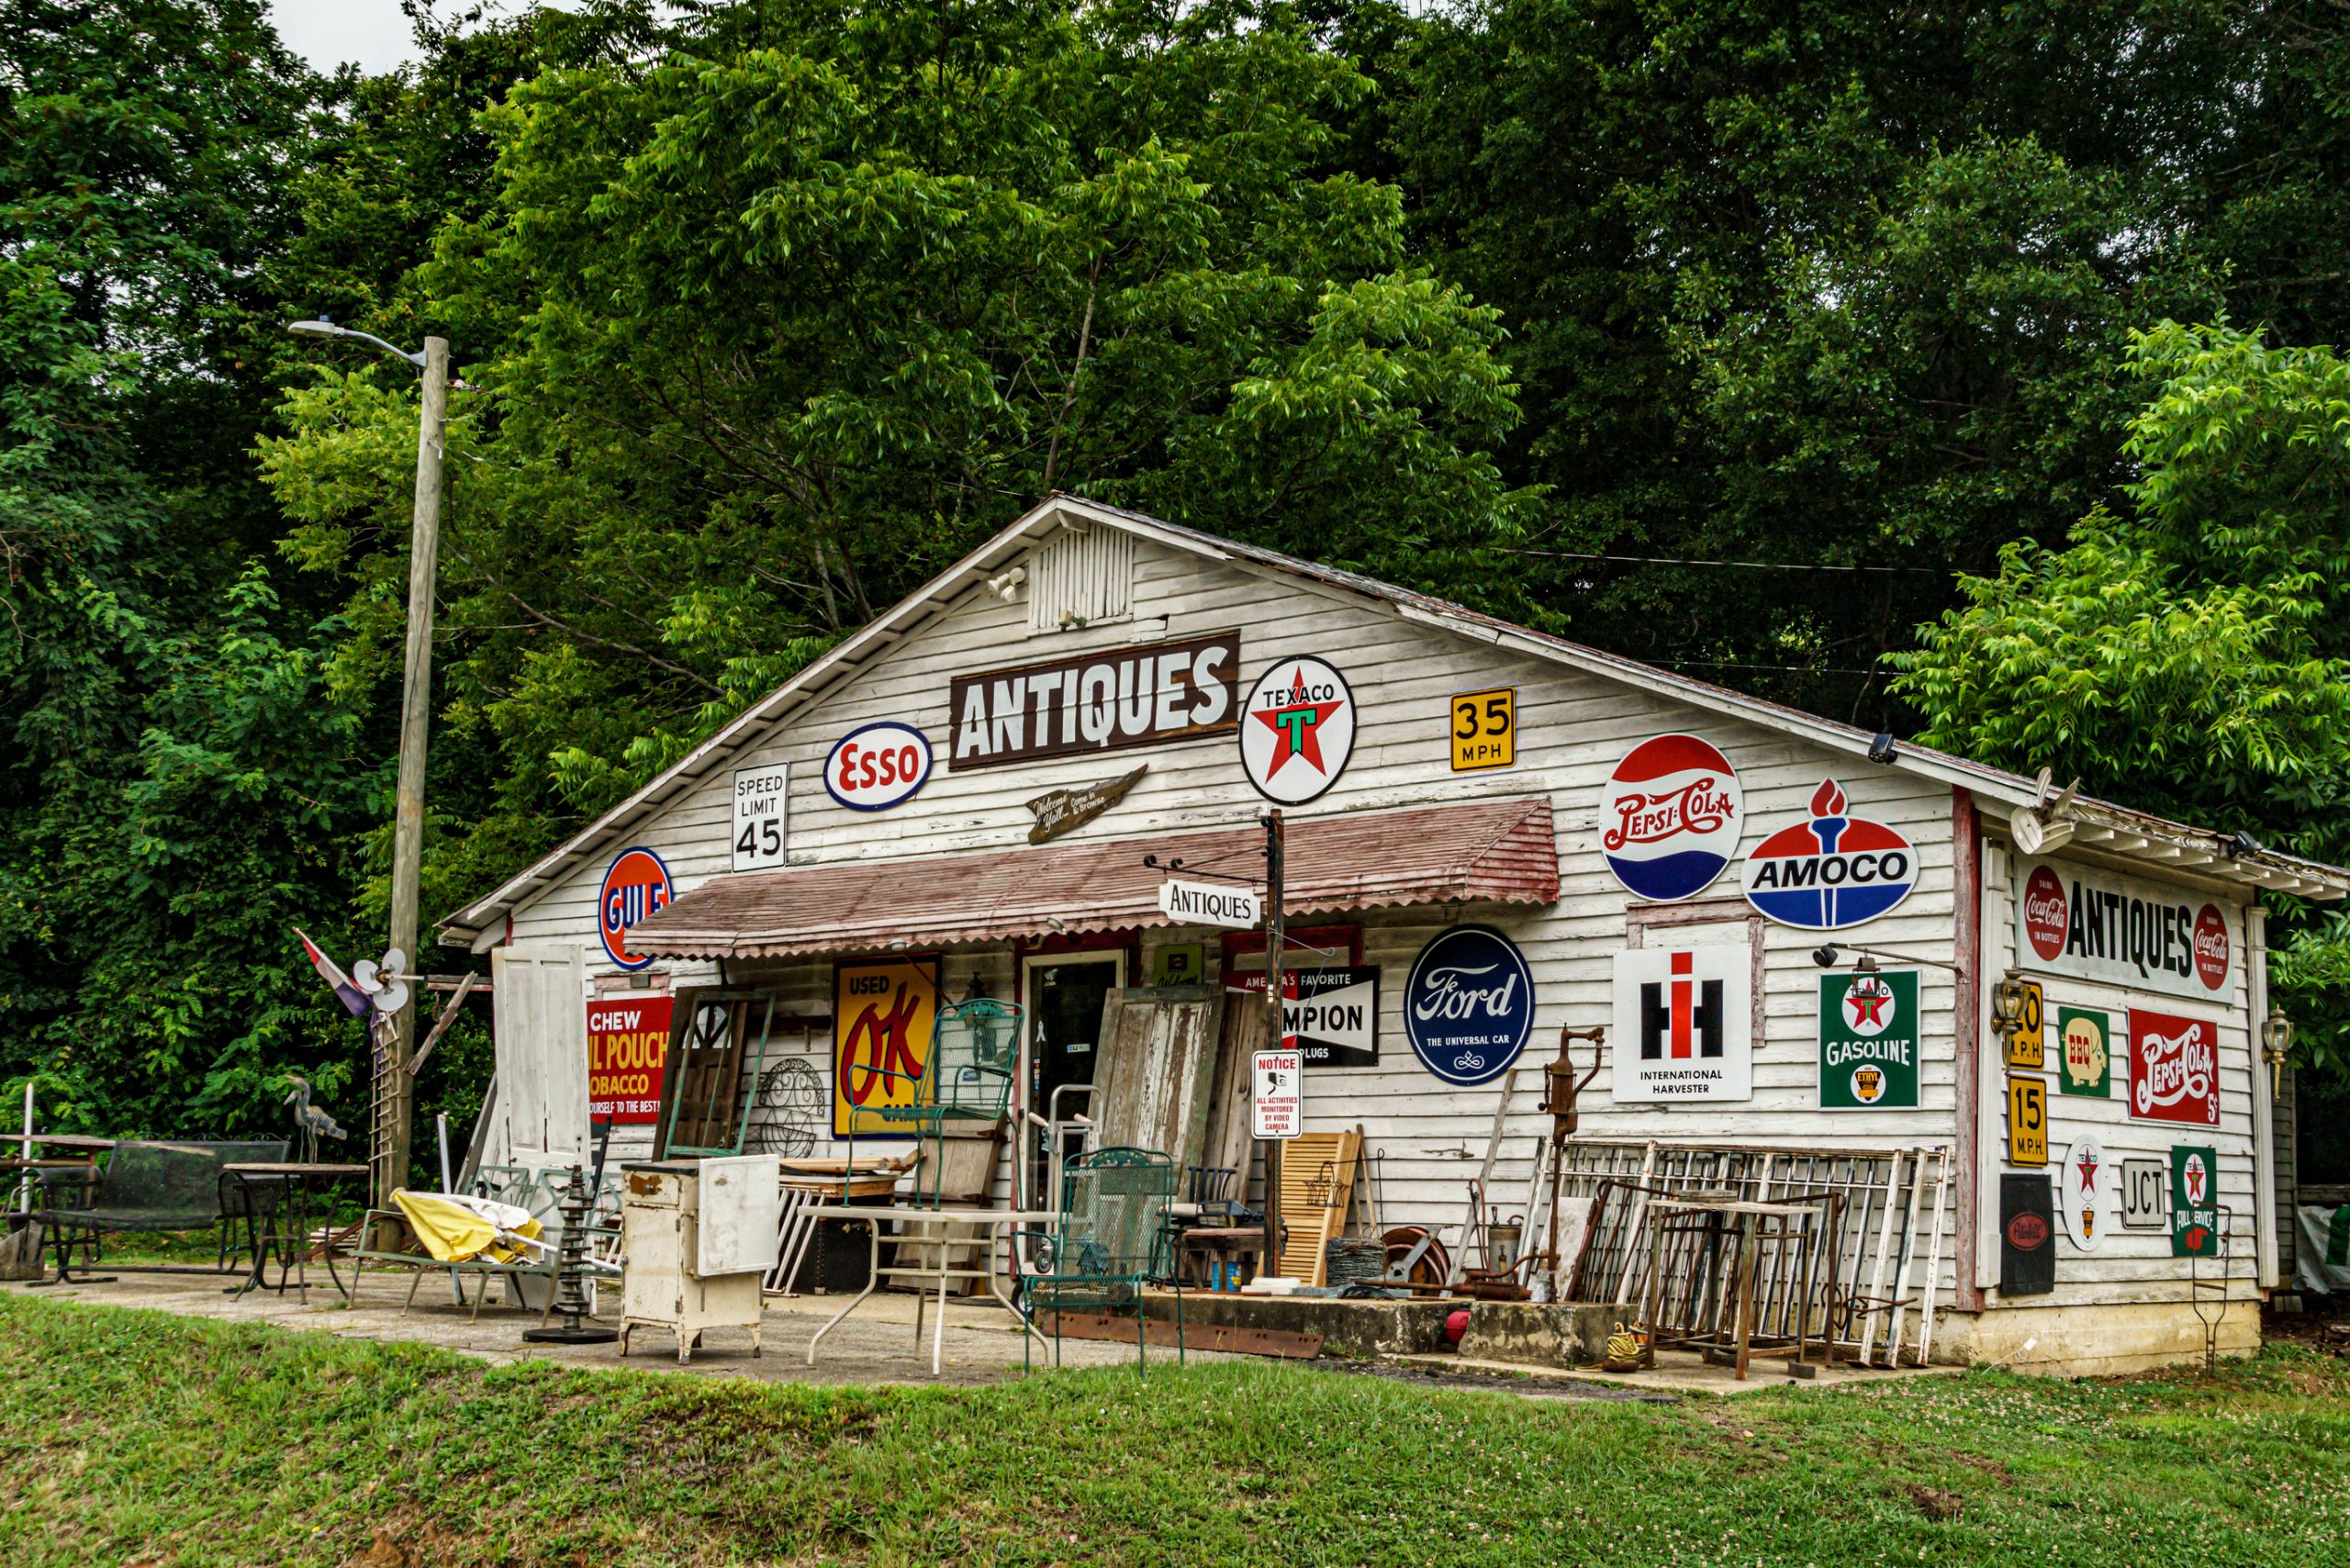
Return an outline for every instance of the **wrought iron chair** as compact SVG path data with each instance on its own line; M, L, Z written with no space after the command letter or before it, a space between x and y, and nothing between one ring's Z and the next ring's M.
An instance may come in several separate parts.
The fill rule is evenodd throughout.
M1064 1171L1058 1229L1036 1239L1038 1271L1024 1280L1024 1300L1031 1319L1050 1313L1056 1366L1060 1365L1061 1316L1071 1311L1108 1312L1132 1306L1136 1321L1138 1370L1147 1370L1147 1320L1140 1296L1144 1286L1163 1278L1173 1284L1179 1364L1184 1358L1181 1286L1169 1246L1165 1221L1178 1187L1179 1169L1167 1154L1129 1147L1110 1147L1083 1157Z
M886 1064L856 1069L912 1088L910 1103L865 1107L863 1111L895 1134L913 1136L923 1157L915 1169L913 1203L935 1208L943 1205L946 1137L950 1130L983 1131L1006 1114L1017 1067L1021 1009L1016 1005L981 997L940 1009L928 1058L916 1073L890 1070ZM852 1118L848 1159L854 1170L856 1120Z

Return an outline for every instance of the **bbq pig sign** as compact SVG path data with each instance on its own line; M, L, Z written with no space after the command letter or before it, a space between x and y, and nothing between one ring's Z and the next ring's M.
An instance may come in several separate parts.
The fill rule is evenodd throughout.
M2230 916L2219 904L2159 884L2063 862L2026 861L2018 877L2016 951L2024 966L2053 973L2210 1001L2225 1001L2233 977Z

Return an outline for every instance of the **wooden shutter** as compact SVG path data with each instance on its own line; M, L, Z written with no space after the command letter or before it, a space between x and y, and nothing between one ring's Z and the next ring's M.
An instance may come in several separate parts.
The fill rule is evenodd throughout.
M587 1159L589 1127L585 954L577 946L501 946L492 949L495 1068L498 1088L491 1140L485 1151L485 1163L554 1167Z

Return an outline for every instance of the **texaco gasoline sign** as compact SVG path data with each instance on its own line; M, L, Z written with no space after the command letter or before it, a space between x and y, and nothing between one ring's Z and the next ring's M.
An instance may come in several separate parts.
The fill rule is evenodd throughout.
M1819 1036L1820 1040L1819 1103L1823 1109L1915 1108L1919 1103L1919 974L1909 970L1830 974L1820 978Z
M1356 706L1344 678L1330 664L1310 655L1278 659L1259 678L1246 701L1239 734L1241 759L1249 782L1262 794L1280 804L1300 804L1316 799L1338 778L1350 755L1356 733Z

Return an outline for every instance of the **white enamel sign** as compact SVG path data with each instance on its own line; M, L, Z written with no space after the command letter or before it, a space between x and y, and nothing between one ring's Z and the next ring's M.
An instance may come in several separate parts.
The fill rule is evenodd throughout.
M1255 1052L1253 1059L1251 1113L1251 1137L1260 1139L1283 1140L1296 1137L1301 1130L1303 1088L1302 1054L1292 1050Z
M1735 1102L1751 1099L1751 958L1746 946L1715 946L1684 949L1635 949L1615 955L1612 1097L1619 1103L1681 1102Z
M1349 759L1356 734L1356 705L1343 676L1328 663L1312 656L1293 656L1276 661L1259 678L1245 703L1238 734L1243 767L1250 782L1262 795L1281 804L1301 804L1317 798L1337 781Z
M927 781L933 769L933 751L927 735L909 724L885 720L853 730L835 743L825 763L823 780L827 791L837 803L851 810L871 812L890 808L912 797Z
M779 867L785 863L789 764L779 762L767 766L734 770L732 805L733 840L732 871L740 872Z
M2026 861L2016 867L2017 953L2022 968L2219 1002L2227 1002L2234 971L2231 912L2201 894L2062 860Z
M1233 884L1213 883L1169 879L1161 884L1159 898L1160 911L1177 924L1217 926L1233 929L1254 929L1263 922L1263 898L1256 890Z
M2109 1160L2100 1144L2091 1138L2076 1139L2064 1152L2054 1172L2059 1193L2059 1208L2066 1231L2076 1248L2084 1251L2096 1251L2106 1236L2121 1225L2121 1173Z

